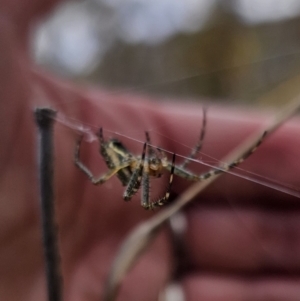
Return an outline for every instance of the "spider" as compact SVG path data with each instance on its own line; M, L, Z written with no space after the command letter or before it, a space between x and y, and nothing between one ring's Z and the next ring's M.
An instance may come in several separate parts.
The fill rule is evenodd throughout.
M82 136L78 139L75 149L75 164L81 171L85 173L90 180L95 185L99 185L109 180L112 176L116 175L121 182L123 186L126 186L123 196L124 201L129 201L137 192L142 187L142 191L141 206L148 210L163 206L168 202L173 181L173 174L190 181L202 181L207 179L214 175L225 172L237 166L253 153L262 142L267 132L265 132L255 146L237 160L230 163L217 166L202 174L198 175L191 172L186 169L191 159L195 157L200 150L202 146L205 134L206 124L206 109L203 110L202 128L198 142L191 153L181 165L175 165L175 160L176 156L173 152L172 161L169 161L163 151L159 148L154 148L150 143L150 137L148 132L146 132L146 141L143 146L142 155L136 156L130 153L120 141L116 139L104 140L102 127L97 134L100 146L100 153L104 160L109 170L104 174L96 178L91 171L80 161L80 148ZM153 202L150 201L150 177L155 178L160 178L166 169L170 173L169 182L166 190L164 196Z

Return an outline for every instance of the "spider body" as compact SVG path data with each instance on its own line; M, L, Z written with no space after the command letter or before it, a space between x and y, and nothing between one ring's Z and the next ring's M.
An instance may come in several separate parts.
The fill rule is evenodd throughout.
M138 166L138 162L141 160L142 156L138 156L134 157L120 141L114 138L110 139L106 142L101 138L100 145L100 152L105 161L106 164L109 169L114 169L119 166L128 161L129 165L117 171L116 175L119 179L123 186L127 186L134 171ZM150 177L158 178L162 176L164 170L168 165L166 156L160 158L155 154L151 154L152 156L148 158L144 163L143 168L143 172L148 173ZM99 138L104 135L99 133Z
M134 171L135 165L132 161L132 156L122 143L116 139L111 139L106 142L102 140L100 143L100 153L104 159L106 164L109 169L114 169L122 164L122 162L132 162L129 166L123 168L117 171L116 175L121 182L123 186L127 185L132 175L133 169Z
M80 160L80 146L82 137L78 140L75 151L75 165L86 174L93 184L97 185L103 183L116 174L122 185L126 187L122 198L126 201L130 200L142 186L142 206L146 209L152 209L159 206L162 206L169 198L173 177L175 157L174 153L172 163L168 162L167 158L161 150L155 150L149 145L150 139L148 134L146 134L147 140L143 147L143 151L141 156L135 156L130 153L123 144L123 143L116 139L110 139L105 141L103 137L102 127L97 135L99 140L100 148L100 152L108 168L108 172L97 178L94 177L92 173ZM172 171L169 182L169 186L164 196L155 202L150 202L149 189L150 185L149 182L151 177L158 178L162 176L163 172L168 170ZM148 155L146 157L146 151L148 151Z
M98 185L103 183L116 175L124 187L126 186L123 196L124 201L129 201L137 192L141 187L142 191L141 204L144 209L152 209L162 206L168 202L173 181L173 174L190 181L203 181L214 175L225 172L237 166L253 153L262 142L266 134L266 131L254 147L245 152L239 159L233 162L220 165L213 168L207 172L199 175L192 173L185 168L189 163L191 159L195 157L201 148L203 142L206 124L206 111L203 109L203 115L202 128L198 142L187 159L179 166L175 165L175 153L173 153L172 161L169 161L167 157L161 149L152 147L150 143L150 138L148 132L146 132L146 141L143 146L142 154L138 156L132 155L118 139L110 139L105 141L103 135L102 127L97 134L100 146L100 153L107 165L108 171L99 177L95 178L91 171L80 161L80 148L82 137L78 140L75 150L75 164L81 171L85 173L93 184ZM150 178L160 178L165 171L170 173L168 185L164 195L156 201L152 202L150 199Z

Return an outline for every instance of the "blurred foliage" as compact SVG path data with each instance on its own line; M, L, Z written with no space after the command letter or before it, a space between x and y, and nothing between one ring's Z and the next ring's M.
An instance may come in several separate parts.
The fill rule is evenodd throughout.
M298 76L300 68L300 17L281 22L261 24L256 26L246 24L224 7L217 7L209 22L203 30L192 34L180 34L161 44L153 45L131 45L119 42L110 49L94 72L86 77L77 80L92 82L99 85L121 90L130 90L140 92L145 92L163 96L199 98L199 96L212 98L220 100L237 100L245 102L268 103L274 103L286 102L294 95L300 92L298 88L300 79Z

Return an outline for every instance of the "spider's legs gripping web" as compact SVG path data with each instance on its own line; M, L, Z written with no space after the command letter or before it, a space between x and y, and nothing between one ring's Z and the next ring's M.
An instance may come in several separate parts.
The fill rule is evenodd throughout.
M211 176L219 174L230 170L235 167L236 167L249 157L250 155L256 151L256 150L260 145L266 136L267 135L267 131L266 130L263 134L253 147L248 150L241 155L238 159L230 163L224 164L209 171L199 176L199 181L205 180L211 177Z
M261 137L256 143L255 145L245 152L236 160L230 163L227 163L214 167L210 170L209 171L199 175L194 174L180 167L175 166L174 173L176 175L181 177L182 178L193 181L203 181L211 177L212 176L228 171L237 166L245 160L254 152L255 152L266 136L267 135L267 131L265 131ZM172 169L172 164L168 163L167 169L170 170Z

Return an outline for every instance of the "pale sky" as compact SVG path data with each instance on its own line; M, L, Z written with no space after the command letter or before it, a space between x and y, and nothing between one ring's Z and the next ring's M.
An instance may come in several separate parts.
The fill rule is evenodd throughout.
M201 30L208 20L215 5L224 0L100 0L87 0L89 1L66 2L58 8L53 16L40 27L36 34L33 47L33 51L38 62L47 62L58 65L67 74L75 75L90 72L94 65L95 59L100 60L116 41L121 40L128 43L158 44L178 33L187 33ZM276 21L293 17L300 13L300 0L234 0L233 9L245 23L253 24Z

